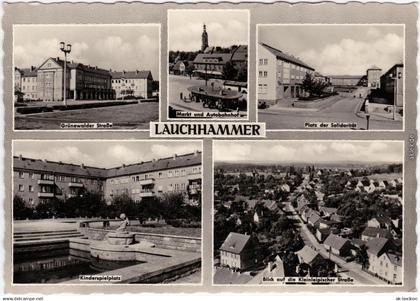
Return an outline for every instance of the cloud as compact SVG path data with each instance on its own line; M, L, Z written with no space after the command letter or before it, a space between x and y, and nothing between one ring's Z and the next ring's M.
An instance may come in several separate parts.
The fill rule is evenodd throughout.
M302 60L315 67L316 70L323 74L328 75L348 74L353 75L365 74L366 69L375 64L381 68L386 69L397 63L402 62L403 58L403 48L404 42L403 37L393 33L389 33L384 35L380 35L370 39L370 41L361 41L353 39L343 38L339 42L326 45L319 51L312 49L302 51L299 55ZM371 28L367 33L371 36L375 34L375 28Z
M227 161L238 162L242 161L249 162L262 162L279 163L300 162L307 163L312 162L316 163L325 162L344 162L348 161L363 162L402 162L402 147L401 143L377 141L379 142L315 142L309 141L305 142L291 141L278 142L274 141L247 142L219 141L214 144L214 155L215 161Z
M174 155L180 155L195 152L193 151L201 150L201 148L198 143L188 144L190 143L186 144L182 144L174 145L166 144L168 145L160 144L155 144L151 147L151 151L153 154L154 158L157 158L170 157Z

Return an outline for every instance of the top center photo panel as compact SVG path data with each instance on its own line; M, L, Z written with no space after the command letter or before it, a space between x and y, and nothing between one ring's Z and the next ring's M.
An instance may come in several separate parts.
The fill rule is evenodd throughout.
M248 120L249 99L248 94L249 78L248 74L249 64L249 10L231 10L209 9L203 10L189 9L181 10L168 10L168 77L169 81L168 90L168 116L170 120L176 119L231 120Z

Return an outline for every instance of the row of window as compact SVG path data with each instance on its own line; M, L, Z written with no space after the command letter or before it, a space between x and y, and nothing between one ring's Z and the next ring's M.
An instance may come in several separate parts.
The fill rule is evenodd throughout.
M143 79L124 79L126 80L122 79L114 79L113 78L112 83L134 83L138 81L145 80Z
M156 174L151 173L133 176L131 176L131 182L138 182L144 180L150 179L154 179L156 177L155 176L160 179L165 177L170 178L177 177L181 177L185 176L189 174L196 174L201 173L201 166L197 166L199 167L194 167L192 168L192 172L188 173L186 169L168 170L170 171L164 172L159 172ZM110 179L110 184L125 184L129 182L129 178L127 177L122 177L124 178L120 178Z
M28 172L28 173L20 171L19 173L18 171L18 177L21 179L25 179L25 178L27 174L28 178L33 180L39 177L41 180L45 180L61 182L82 183L82 179L77 177L69 177L60 175L56 175L44 173L45 174L39 174L31 172ZM90 179L83 179L86 183L90 182L90 184L96 184L98 180Z

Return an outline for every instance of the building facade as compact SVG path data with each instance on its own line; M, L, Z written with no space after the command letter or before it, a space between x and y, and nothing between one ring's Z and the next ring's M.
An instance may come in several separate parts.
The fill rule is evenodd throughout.
M380 77L381 88L390 99L392 99L396 106L402 107L404 103L404 97L403 93L404 89L404 64L397 64L392 67Z
M38 98L37 89L37 69L33 66L30 68L22 68L24 69L15 68L14 79L14 83L15 91L22 92L21 99L27 101L35 100Z
M259 59L258 64L258 100L262 100L272 104L274 104L283 99L296 98L303 95L304 91L301 85L307 73L313 75L315 70L297 58L287 54L264 43L260 43L258 46L258 55Z
M100 68L73 62L67 62L66 67L66 98L76 100L101 100L114 99L115 96L111 86L111 76L109 71ZM38 98L44 101L60 101L64 99L64 61L58 58L50 58L40 65L37 72L37 86Z
M232 232L231 232L223 243L220 249L220 262L221 266L226 266L233 269L245 270L246 269L253 264L254 253L253 255L254 246L250 236L248 235Z
M202 177L201 166L201 152L194 153L155 160L108 169L72 164L19 157L14 157L13 166L14 194L22 198L28 206L35 207L40 203L48 199L57 198L63 200L80 195L85 191L91 191L101 193L107 202L111 204L113 197L126 194L138 203L143 199L158 197L165 193L176 192L182 193L186 202L195 206L201 201L201 181Z
M380 78L381 76L382 69L378 67L374 66L373 66L366 70L367 78L367 86L370 88L376 89L380 88L381 84Z
M364 84L364 80L363 82L364 76L362 75L331 75L329 76L330 82L333 86L363 86Z
M151 71L140 71L136 70L136 71L111 72L112 78L112 89L115 90L116 98L119 99L127 97L142 98L146 99L152 97L153 87L153 77Z

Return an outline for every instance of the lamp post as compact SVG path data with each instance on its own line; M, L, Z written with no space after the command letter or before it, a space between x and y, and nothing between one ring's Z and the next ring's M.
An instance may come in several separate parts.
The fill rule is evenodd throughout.
M64 91L63 96L64 106L67 106L66 91L67 72L66 68L67 60L67 54L71 52L71 44L67 44L66 46L65 42L60 42L60 49L63 53L64 51L64 77L63 75L64 80L63 91Z
M402 75L402 73L400 72L396 72L395 76L392 72L390 75L389 75L391 79L395 80L394 81L393 106L393 120L395 120L396 106L396 102L398 91L398 80L401 79Z

